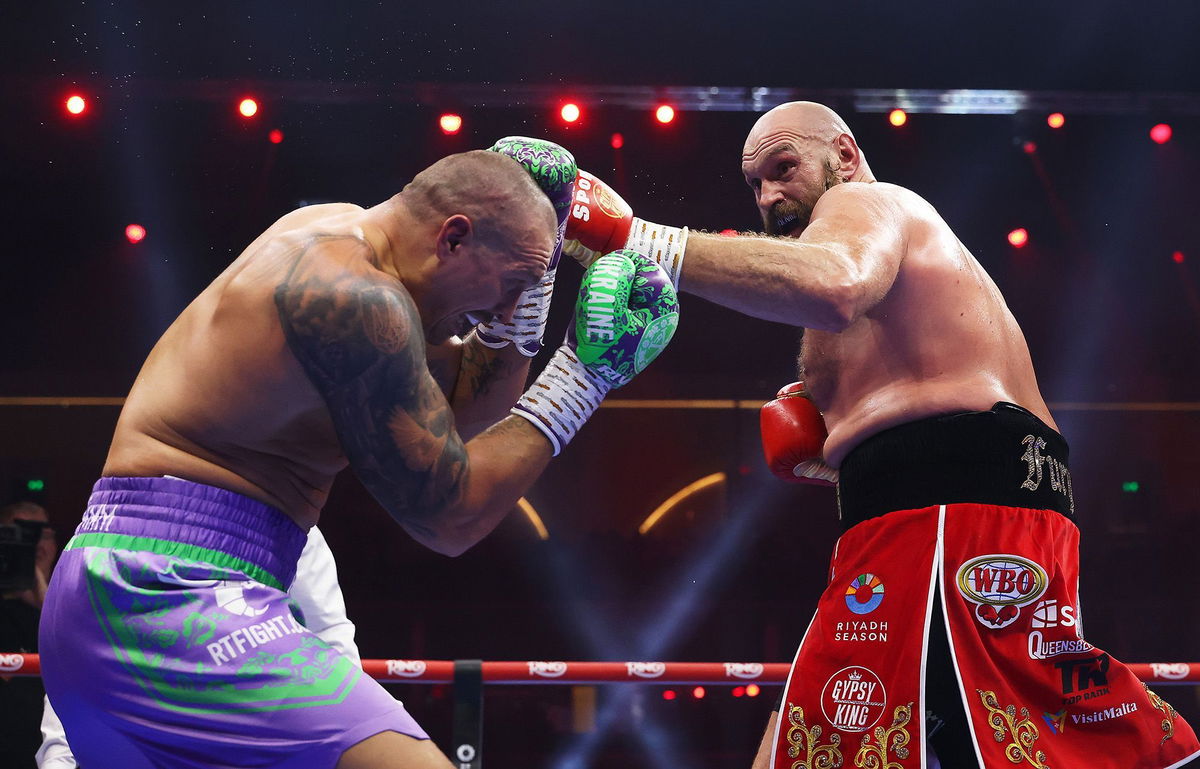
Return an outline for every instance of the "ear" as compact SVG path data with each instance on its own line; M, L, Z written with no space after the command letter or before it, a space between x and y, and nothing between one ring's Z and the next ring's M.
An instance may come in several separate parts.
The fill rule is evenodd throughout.
M469 218L462 214L456 214L447 218L442 224L439 230L436 243L437 255L440 260L448 259L457 249L468 241L473 234L473 227Z
M861 153L854 139L851 135L843 133L835 140L834 147L839 163L838 171L843 181L848 181L854 178L859 170L862 160Z

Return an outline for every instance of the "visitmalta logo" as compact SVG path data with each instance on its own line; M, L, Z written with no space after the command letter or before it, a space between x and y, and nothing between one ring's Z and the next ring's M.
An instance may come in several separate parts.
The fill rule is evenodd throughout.
M1009 554L990 554L977 557L962 564L957 573L957 584L962 597L976 606L975 615L977 620L986 627L997 629L1011 625L1019 617L1021 608L1039 599L1047 590L1048 578L1044 569L1032 560Z

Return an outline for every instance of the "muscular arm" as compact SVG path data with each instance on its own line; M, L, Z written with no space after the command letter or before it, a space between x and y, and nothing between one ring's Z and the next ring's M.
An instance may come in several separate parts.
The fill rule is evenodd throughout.
M290 348L326 404L349 464L376 499L416 540L441 553L457 556L489 533L546 466L552 452L546 439L524 419L509 417L465 444L455 429L453 411L427 368L421 319L403 284L373 268L374 255L364 242L349 238L314 238L301 248L295 262L275 292L276 307Z
M442 391L450 401L460 436L467 440L473 437L506 416L523 391L527 380L531 359L519 353L514 345L493 349L480 344L473 333L462 339L455 338L445 344L427 348L427 358L430 370Z
M811 222L798 238L744 237L730 238L694 232L688 239L680 286L684 290L752 316L802 327L840 332L885 297L896 276L905 248L905 224L898 205L873 184L849 183L832 188L821 197L813 211Z

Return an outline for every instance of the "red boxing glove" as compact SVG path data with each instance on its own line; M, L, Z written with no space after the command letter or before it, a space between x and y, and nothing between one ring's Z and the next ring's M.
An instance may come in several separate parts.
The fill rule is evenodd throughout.
M775 399L763 405L760 412L761 433L765 458L770 469L777 477L792 482L831 486L836 485L839 471L826 465L822 459L823 446L828 434L822 415L805 392L803 383L798 382L786 386L778 392Z
M633 221L632 209L625 201L595 176L581 169L577 173L574 196L568 219L563 250L586 267L602 255L626 247Z

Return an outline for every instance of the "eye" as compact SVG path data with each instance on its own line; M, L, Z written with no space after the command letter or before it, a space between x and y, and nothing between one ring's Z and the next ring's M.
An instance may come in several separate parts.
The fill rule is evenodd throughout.
M795 163L790 161L780 162L777 168L777 172L780 177L787 175L792 170L796 167Z
M760 179L755 178L747 180L748 185L756 192L757 192L761 189L762 183Z

